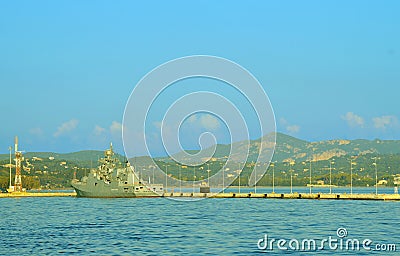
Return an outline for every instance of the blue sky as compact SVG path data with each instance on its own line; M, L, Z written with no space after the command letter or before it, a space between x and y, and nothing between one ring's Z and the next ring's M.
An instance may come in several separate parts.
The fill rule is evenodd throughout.
M275 113L278 131L308 140L367 138L400 139L400 112L398 100L400 93L400 3L396 1L168 1L0 1L0 85L2 96L0 100L2 119L0 130L0 152L6 153L15 135L19 135L21 147L28 151L48 151L67 152L85 149L104 149L111 139L122 153L120 134L123 111L129 95L137 82L148 72L164 62L183 56L200 54L220 56L236 62L252 72L263 86L271 101ZM183 139L188 147L192 147L190 135Z

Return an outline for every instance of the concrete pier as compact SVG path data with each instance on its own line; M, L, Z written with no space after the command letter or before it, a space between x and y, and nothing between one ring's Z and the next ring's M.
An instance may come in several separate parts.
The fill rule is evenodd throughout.
M180 197L203 198L207 197L208 198L253 198L276 199L303 199L326 200L383 200L400 201L400 194L347 194L311 193L313 194L307 193L179 193L173 192L175 193L164 193L161 197L169 197L173 198Z
M7 198L26 197L74 197L76 196L76 192L14 192L10 193L0 193L0 198Z
M333 194L325 193L252 193L189 193L169 192L161 195L160 197L179 198L249 198L272 199L303 199L326 200L370 200L393 201L400 201L400 194L361 194L331 193ZM32 197L76 197L76 192L14 192L12 193L0 193L0 198Z

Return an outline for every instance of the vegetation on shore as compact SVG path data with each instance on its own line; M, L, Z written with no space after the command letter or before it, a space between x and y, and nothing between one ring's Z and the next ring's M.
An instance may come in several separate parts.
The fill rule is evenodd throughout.
M336 140L316 142L307 142L282 134L277 134L277 141L275 153L273 158L274 166L259 162L260 168L268 168L263 176L256 185L263 186L272 186L272 173L275 173L275 186L289 186L291 178L294 186L304 186L310 183L310 159L311 163L312 184L320 183L329 184L330 180L330 173L332 173L332 184L338 186L348 186L351 180L350 167L352 160L353 186L375 186L375 171L378 170L378 180L387 180L387 186L394 186L394 177L400 173L400 141L366 140ZM103 156L103 151L82 151L66 154L62 154L47 152L33 152L24 154L25 159L22 172L23 186L29 189L53 189L70 187L70 182L75 176L79 179L98 165L97 160ZM209 168L211 177L224 166L229 151L230 145L219 145L212 161L196 168L196 178L193 174L192 167L182 169L169 158L155 158L155 163L162 169L168 168L168 174L176 178L180 177L184 180L201 180L207 178ZM240 175L240 184L247 185L256 157L258 140L251 141L252 151L245 166ZM0 187L6 189L9 185L9 154L2 154L0 158ZM138 157L131 161L138 171L153 164L149 157ZM239 177L232 183L233 187L239 184ZM14 180L15 168L12 168L12 181ZM123 156L117 155L121 162L125 161ZM377 156L377 164L375 170L374 160ZM241 146L239 141L236 145Z

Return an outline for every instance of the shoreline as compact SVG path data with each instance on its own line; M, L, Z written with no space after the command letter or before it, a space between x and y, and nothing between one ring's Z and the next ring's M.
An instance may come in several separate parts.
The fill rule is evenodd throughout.
M362 193L355 193L351 194L345 193L291 193L237 193L232 192L228 193L190 193L170 192L166 192L158 197L171 198L243 198L276 199L298 199L321 200L364 200L387 201L400 201L400 194L384 194ZM76 192L40 192L36 193L32 192L14 192L12 193L1 193L0 198L10 198L33 197L76 197Z

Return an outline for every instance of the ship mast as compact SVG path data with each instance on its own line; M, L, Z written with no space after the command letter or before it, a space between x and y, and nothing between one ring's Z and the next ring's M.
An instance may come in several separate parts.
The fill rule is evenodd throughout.
M18 151L18 138L16 135L15 140L15 161L16 171L14 187L14 191L17 192L22 192L22 185L21 168L21 163L23 158L22 156L22 152L20 151Z
M11 156L12 148L10 145L9 150L9 189L13 188L12 187L12 161Z

